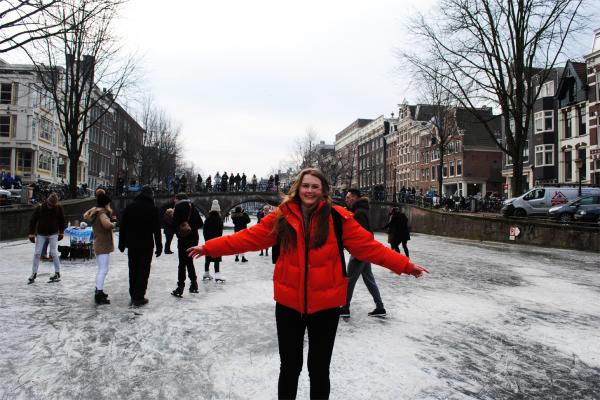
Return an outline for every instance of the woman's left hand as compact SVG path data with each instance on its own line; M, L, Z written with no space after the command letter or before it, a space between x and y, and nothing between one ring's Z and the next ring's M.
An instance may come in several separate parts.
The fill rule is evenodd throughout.
M205 253L203 249L203 246L199 245L200 246L195 246L187 249L187 253L189 257L196 258L197 258L201 257L205 255Z

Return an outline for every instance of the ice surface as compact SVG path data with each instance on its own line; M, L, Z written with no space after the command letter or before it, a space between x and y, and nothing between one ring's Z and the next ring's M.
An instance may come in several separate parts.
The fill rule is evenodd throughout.
M409 244L414 261L429 268L433 273L421 280L394 274L383 268L373 267L390 318L383 320L366 317L374 305L363 283L358 283L352 303L352 318L340 321L331 367L332 399L599 399L600 385L600 264L598 254L463 240L415 234ZM27 286L34 246L24 240L0 242L0 333L2 348L0 356L0 399L275 399L279 364L272 297L272 266L270 258L248 253L249 263L234 263L234 257L225 257L221 269L228 283L202 282L199 295L186 292L181 300L168 295L176 284L177 255L164 255L154 260L147 295L151 303L139 309L129 308L127 256L113 252L105 289L113 303L98 307L93 302L96 261L67 261L62 264L62 282L47 284L53 264L42 262L36 283ZM304 368L300 380L298 399L309 398L308 374ZM203 271L203 262L196 262L198 271ZM376 234L377 239L385 243L384 235Z

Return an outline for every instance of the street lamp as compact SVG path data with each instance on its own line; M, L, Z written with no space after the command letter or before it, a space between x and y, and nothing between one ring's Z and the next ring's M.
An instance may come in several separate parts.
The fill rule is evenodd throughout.
M578 158L574 160L576 166L578 170L579 179L578 182L578 196L581 197L582 195L582 172L583 160L580 158Z
M115 154L117 161L116 165L117 163L116 180L115 187L117 195L120 196L122 189L122 185L118 184L121 177L121 157L123 154L123 149L120 147L116 147L115 150Z

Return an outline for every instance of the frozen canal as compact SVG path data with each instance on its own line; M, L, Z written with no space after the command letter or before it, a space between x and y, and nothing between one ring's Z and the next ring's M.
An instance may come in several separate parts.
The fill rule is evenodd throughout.
M423 279L395 275L382 268L373 267L390 318L383 320L366 317L374 305L362 281L357 284L352 306L352 319L340 322L332 363L332 399L600 399L600 259L599 254L459 240L415 234L409 245L414 261L429 268L432 273ZM126 255L115 252L105 287L113 304L97 307L93 301L95 261L63 263L61 283L47 284L53 264L42 262L38 279L33 285L26 285L34 245L24 240L0 243L0 399L275 399L278 362L270 258L249 254L249 264L234 263L234 257L226 257L222 265L227 284L201 283L200 293L179 299L169 294L176 284L177 255L164 255L154 261L147 296L151 303L137 310L129 307ZM308 378L305 367L300 380L298 399L308 399Z

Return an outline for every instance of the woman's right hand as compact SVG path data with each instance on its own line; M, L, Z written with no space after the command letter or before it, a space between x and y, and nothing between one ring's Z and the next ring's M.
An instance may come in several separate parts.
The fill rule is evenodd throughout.
M187 253L189 257L196 258L197 258L201 257L205 255L205 253L203 249L203 246L199 245L200 246L195 246L187 249Z

